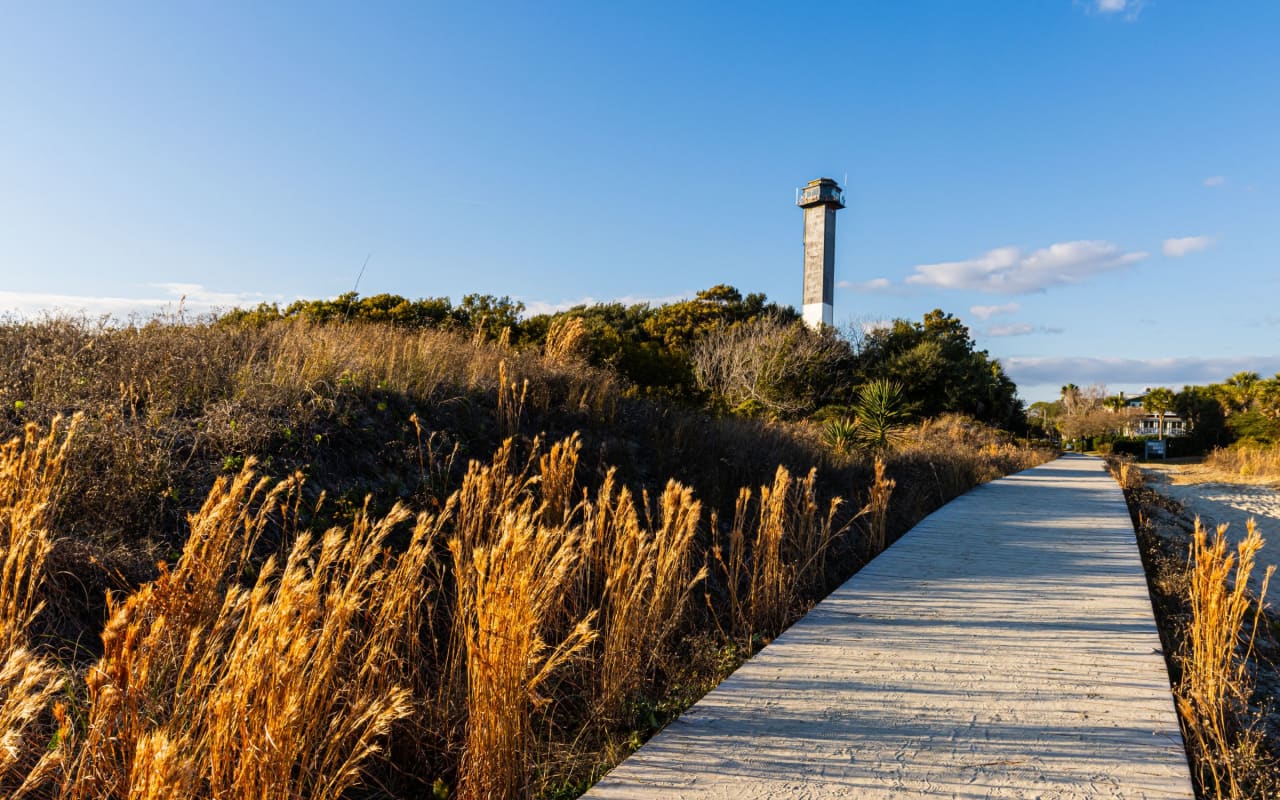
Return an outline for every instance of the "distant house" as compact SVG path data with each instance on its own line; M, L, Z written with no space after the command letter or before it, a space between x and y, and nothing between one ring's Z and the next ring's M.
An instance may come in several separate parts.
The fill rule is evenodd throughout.
M1147 412L1143 409L1145 394L1131 398L1126 398L1122 392L1121 397L1126 407L1137 410L1126 425L1125 436L1157 436L1159 432L1159 415ZM1189 433L1189 426L1184 418L1172 411L1167 411L1163 413L1164 421L1164 436L1169 437L1176 437L1185 435Z

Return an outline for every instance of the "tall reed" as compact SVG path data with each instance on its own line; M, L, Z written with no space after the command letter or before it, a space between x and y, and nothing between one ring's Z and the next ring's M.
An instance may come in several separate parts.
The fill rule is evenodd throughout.
M670 637L683 620L683 609L693 587L705 578L706 568L693 572L693 547L701 516L701 507L689 489L671 481L659 499L658 518L642 526L626 489L615 500L602 492L598 502L612 508L594 517L600 524L586 526L606 553L602 608L603 647L599 663L599 688L598 711L604 719L618 721L629 694L641 686L650 667L661 660Z
M1252 597L1247 586L1263 541L1252 519L1248 522L1247 534L1238 544L1234 553L1229 549L1225 525L1219 526L1211 539L1197 517L1191 545L1189 571L1191 617L1187 625L1185 645L1178 659L1183 675L1175 691L1178 707L1195 752L1200 785L1215 798L1243 798L1250 795L1252 779L1263 756L1257 717L1248 704L1254 686L1248 663L1253 652L1258 625L1250 619L1261 614L1262 603L1274 567L1268 567L1258 597Z
M897 481L886 477L886 467L883 457L877 456L874 461L872 484L868 491L868 500L862 512L868 517L867 525L869 554L873 556L884 550L887 544L888 514L890 497Z
M459 515L484 514L497 528L490 544L469 547L461 537L453 537L448 544L458 571L458 623L465 647L467 718L459 791L463 800L502 799L527 795L532 738L529 711L551 702L539 690L558 667L583 651L594 638L593 615L579 621L561 641L547 642L547 622L557 618L579 555L577 529L544 524L532 497L527 497L495 519L486 513L490 509L461 507Z
M360 513L349 529L335 528L319 537L301 533L283 558L271 557L257 570L250 556L263 530L289 509L279 501L297 486L289 481L269 490L249 464L232 480L219 480L201 511L191 517L192 534L177 565L121 602L114 602L104 638L104 654L87 676L88 708L61 796L73 800L117 796L140 798L258 797L263 798L338 798L363 780L363 769L394 722L409 713L409 690L390 681L383 667L397 655L384 647L403 620L367 614L374 601L383 600L390 575L383 558L385 538L410 515L399 507L377 522Z
M32 628L44 605L40 598L45 576L45 564L53 545L50 517L65 474L69 447L81 418L75 417L67 426L57 417L44 434L35 424L27 425L24 437L0 446L0 796L17 799L39 789L59 768L67 750L61 745L68 733L61 713L53 727L42 724L42 716L50 713L52 701L62 690L66 679L58 663L35 652L31 638Z
M843 501L838 497L832 499L824 516L820 514L816 496L816 471L811 471L805 479L797 481L786 468L779 466L772 485L760 487L758 502L749 488L740 490L727 537L727 549L719 540L714 544L712 554L720 570L727 597L727 614L733 637L751 649L755 636L771 638L781 632L797 612L798 600L803 590L820 582L825 571L825 554L839 533L835 528L835 517Z

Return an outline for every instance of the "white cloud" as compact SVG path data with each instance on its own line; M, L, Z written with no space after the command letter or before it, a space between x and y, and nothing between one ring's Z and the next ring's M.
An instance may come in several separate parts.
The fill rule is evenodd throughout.
M180 311L186 316L197 316L219 310L226 310L236 306L255 306L262 302L280 302L284 298L257 293L239 293L214 291L200 284L180 283L151 284L151 288L160 290L160 296L142 297L83 296L57 293L0 291L0 313L10 313L22 317L38 316L44 314L66 314L123 318L131 316L149 317L159 314L175 314Z
M1037 329L1032 325L1028 323L1016 323L1012 324L999 326L991 326L987 331L987 335L991 337L1004 337L1029 335L1035 333Z
M1210 188L1224 186L1227 182L1226 177L1219 175L1214 175L1204 179L1203 185Z
M1213 358L1173 358L1139 359L1085 357L1012 357L1000 359L1006 370L1018 384L1038 385L1075 383L1082 386L1094 383L1161 385L1176 386L1217 382L1241 371L1255 371L1265 375L1280 372L1280 355L1265 356L1237 356Z
M1020 304L1015 302L1001 305L976 305L970 307L970 312L980 319L987 320L994 316L1015 313L1020 310Z
M1042 326L1036 326L1029 323L1011 323L1013 324L992 326L985 332L988 337L1003 337L1022 336L1036 334L1060 334L1064 332L1061 328Z
M865 320L858 323L858 325L863 334L868 334L880 330L885 330L893 326L893 321L886 319L877 319L875 320Z
M1180 258L1190 253L1205 249L1213 243L1212 238L1205 236L1197 236L1193 237L1173 238L1163 240L1162 251L1166 256Z
M1124 252L1115 244L1103 241L1074 241L1053 244L1028 254L1016 247L1004 247L991 250L978 258L962 261L920 265L914 267L916 274L907 277L906 283L946 289L958 289L991 293L1020 294L1042 291L1053 286L1075 284L1097 274L1123 269L1148 257L1146 252Z
M888 278L880 277L863 282L855 282L844 280L836 282L837 287L844 289L853 289L865 292L871 292L884 291L891 288L892 283Z
M1092 10L1101 14L1123 14L1125 19L1129 21L1137 19L1145 4L1145 0L1092 0Z

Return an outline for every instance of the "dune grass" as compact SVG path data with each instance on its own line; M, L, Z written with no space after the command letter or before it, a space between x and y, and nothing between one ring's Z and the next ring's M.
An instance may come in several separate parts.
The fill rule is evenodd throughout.
M1235 478L1239 478L1280 482L1280 446L1275 445L1240 444L1227 448L1215 448L1205 459L1205 465L1221 473Z
M1254 682L1250 663L1254 655L1259 616L1274 567L1268 567L1258 596L1251 595L1248 586L1263 539L1252 519L1246 533L1233 550L1229 545L1224 524L1211 535L1196 518L1190 552L1187 589L1190 608L1183 647L1178 656L1182 674L1174 694L1189 737L1202 790L1210 797L1231 799L1264 796L1275 788L1256 710L1251 704Z
M166 797L318 798L443 796L500 798L572 796L932 508L978 483L1046 458L966 419L945 418L905 431L900 449L877 462L826 450L815 427L710 417L635 397L612 375L580 361L581 331L559 331L544 354L516 351L500 339L365 325L275 323L262 327L156 324L117 330L51 320L0 326L0 430L9 440L0 459L0 796L53 798ZM79 412L75 424L47 423L58 412Z

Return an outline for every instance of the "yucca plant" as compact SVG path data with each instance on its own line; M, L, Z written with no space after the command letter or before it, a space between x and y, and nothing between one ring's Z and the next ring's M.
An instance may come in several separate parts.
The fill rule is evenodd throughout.
M846 455L852 452L857 448L859 440L859 428L856 419L846 416L840 416L829 419L823 424L822 433L823 442L833 451L842 455Z
M875 379L860 386L857 395L851 407L856 419L855 439L861 447L878 454L890 452L903 441L909 414L902 398L902 388L900 384L886 379Z

